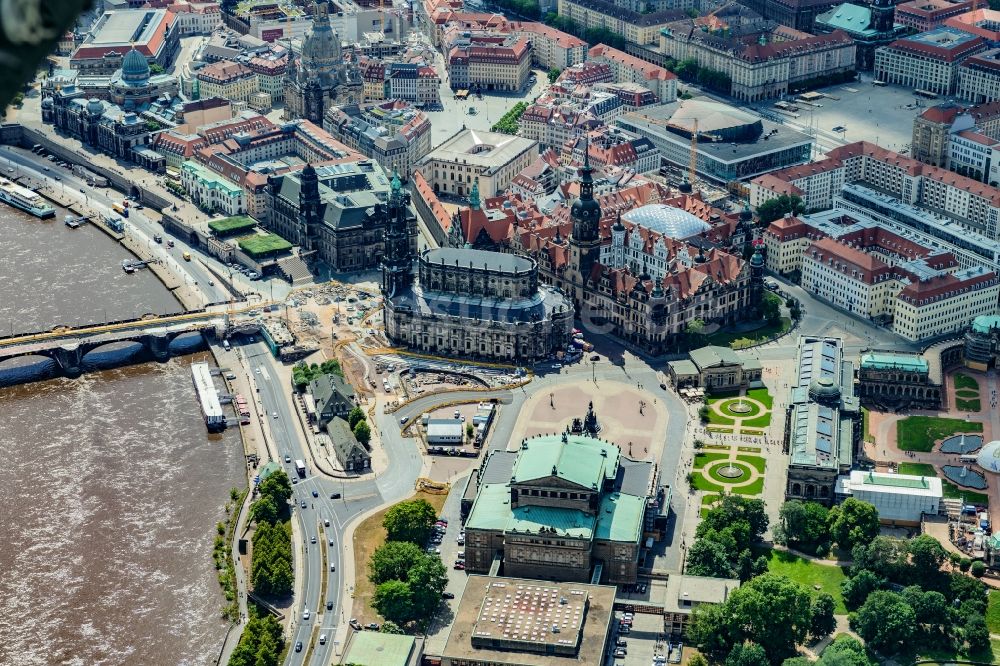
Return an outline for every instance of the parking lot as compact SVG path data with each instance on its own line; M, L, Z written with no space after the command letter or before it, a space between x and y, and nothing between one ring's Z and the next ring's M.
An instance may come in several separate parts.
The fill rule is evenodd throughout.
M614 666L655 666L668 663L680 663L681 648L669 650L663 634L664 623L662 615L656 615L636 613L629 618L626 613L615 611L610 642L612 646L612 656L607 663ZM630 629L624 629L625 626L630 626ZM631 620L629 624L625 620Z

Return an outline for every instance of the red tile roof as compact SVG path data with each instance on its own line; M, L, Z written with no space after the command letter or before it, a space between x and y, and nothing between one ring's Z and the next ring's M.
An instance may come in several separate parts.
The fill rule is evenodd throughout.
M677 79L676 75L664 68L603 44L590 48L588 55L589 59L605 58L642 73L644 80L666 80Z

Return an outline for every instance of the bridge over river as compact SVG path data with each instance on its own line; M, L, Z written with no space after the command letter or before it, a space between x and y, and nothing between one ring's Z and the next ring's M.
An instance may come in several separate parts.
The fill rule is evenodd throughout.
M77 377L85 371L84 356L109 345L119 346L123 343L136 343L142 347L142 353L130 355L122 359L124 363L139 362L152 359L163 363L173 355L171 344L179 336L197 333L204 337L220 339L235 328L243 328L254 321L246 315L246 310L210 309L201 311L161 316L150 316L138 319L77 327L63 327L50 331L0 338L0 366L14 359L30 357L48 358L54 361L59 373L67 377Z

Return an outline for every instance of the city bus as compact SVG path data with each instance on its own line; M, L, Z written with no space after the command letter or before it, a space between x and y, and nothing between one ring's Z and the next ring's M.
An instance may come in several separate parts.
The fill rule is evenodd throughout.
M118 203L113 204L113 210L120 215L125 218L129 217L129 213L128 208Z
M914 95L928 99L937 99L939 96L935 93L929 91L918 89L914 89Z

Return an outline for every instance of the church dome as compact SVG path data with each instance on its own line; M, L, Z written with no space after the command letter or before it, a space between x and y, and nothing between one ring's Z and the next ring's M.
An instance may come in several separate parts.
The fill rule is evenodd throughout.
M303 65L308 69L315 68L324 73L331 71L341 60L341 52L339 38L331 26L325 5L318 5L311 32L303 41L301 55Z
M131 82L142 82L148 80L150 76L150 70L149 65L145 57L139 52L133 48L123 57L121 70L123 80Z
M988 471L996 473L1000 473L1000 441L992 441L984 446L977 455L977 461L980 467Z
M762 267L764 264L764 259L758 247L754 252L750 260L750 265L756 267Z
M99 99L95 98L91 98L88 102L86 108L88 113L95 115L99 115L104 112L104 108L102 103Z
M710 225L690 213L681 209L663 204L649 204L627 212L622 216L626 221L639 225L673 239L679 240L696 236L711 229Z
M839 387L835 381L829 377L819 377L811 381L809 388L809 395L813 400L822 401L826 401L839 400L841 392Z

